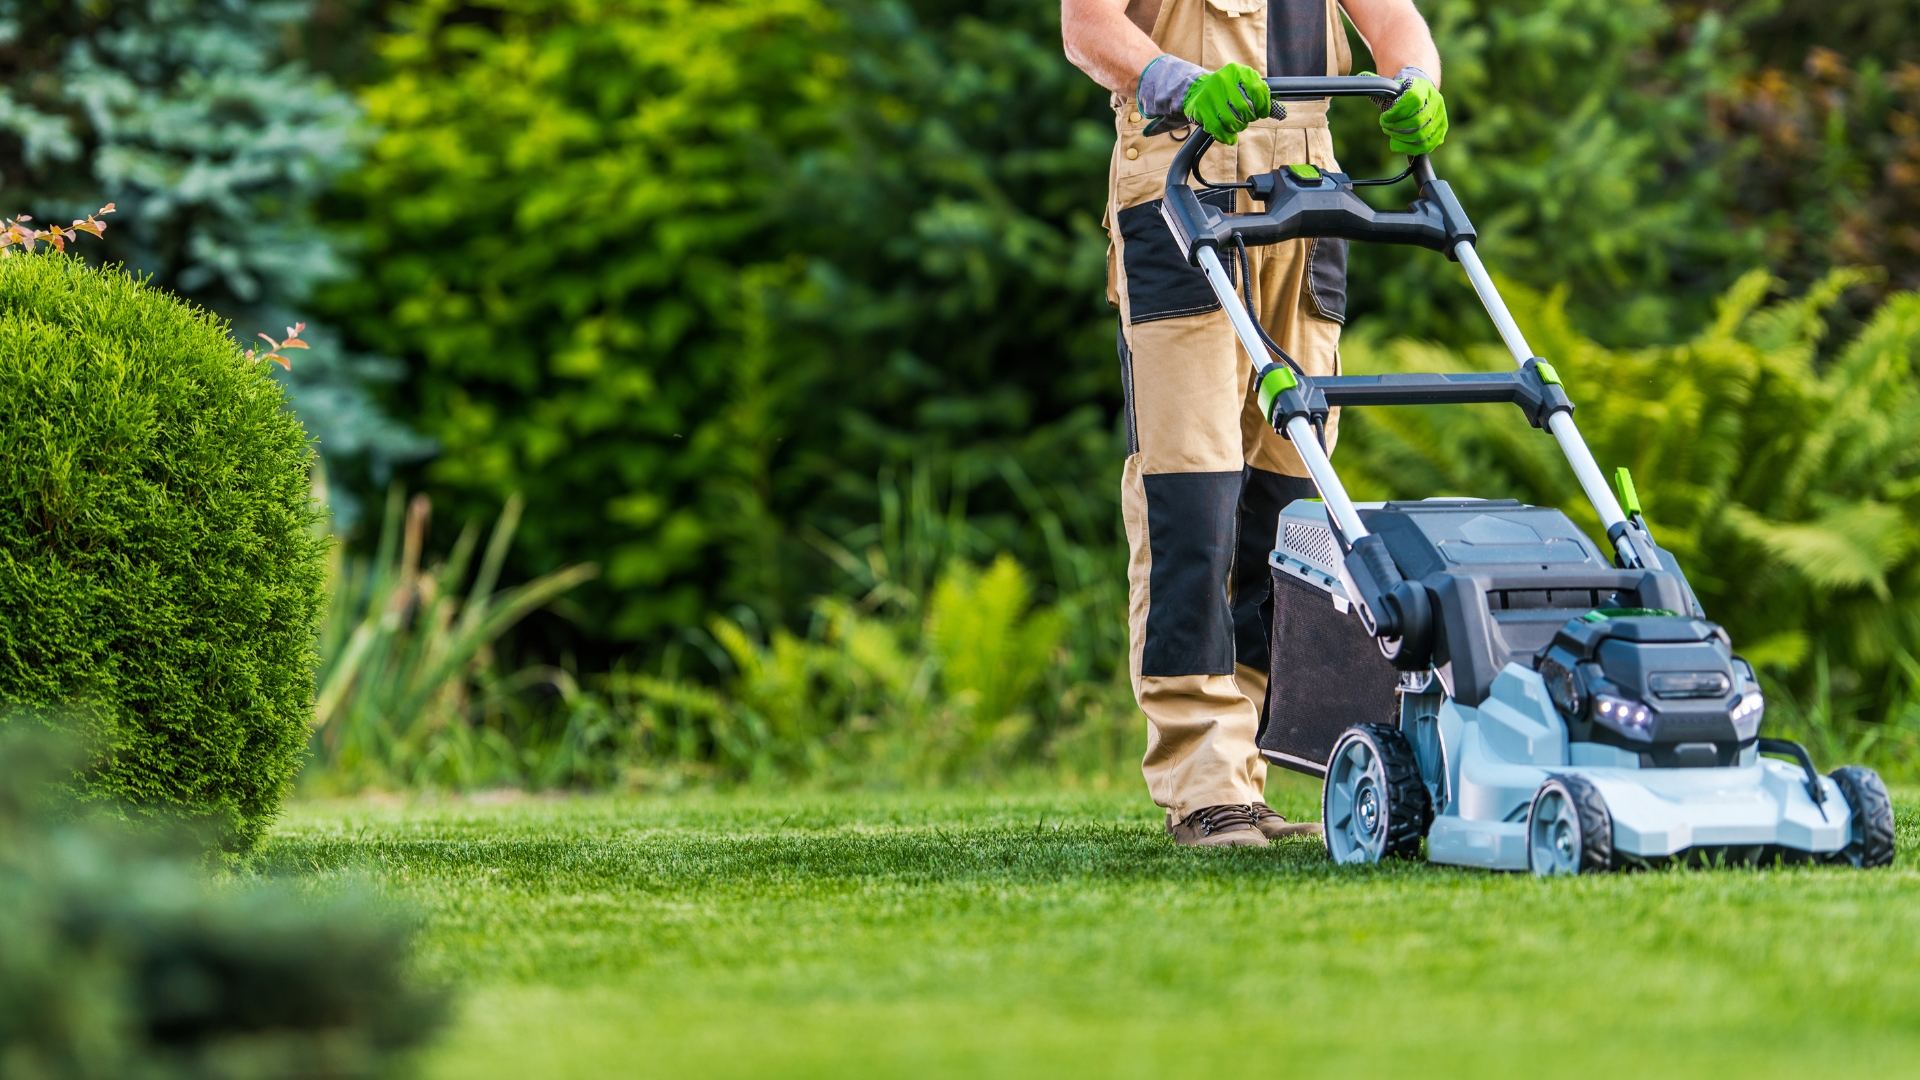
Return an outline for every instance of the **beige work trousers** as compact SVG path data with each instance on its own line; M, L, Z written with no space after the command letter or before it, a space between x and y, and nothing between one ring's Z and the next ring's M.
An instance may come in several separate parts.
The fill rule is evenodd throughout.
M1150 725L1143 772L1153 798L1175 821L1205 806L1247 803L1263 797L1265 763L1254 744L1266 693L1272 584L1266 563L1283 505L1314 493L1295 449L1260 416L1253 391L1253 366L1203 277L1183 261L1158 215L1158 198L1175 140L1144 135L1129 101L1119 100L1119 136L1111 179L1109 295L1119 309L1129 445L1122 481L1123 514L1129 547L1130 669L1135 696ZM1269 334L1311 374L1336 374L1345 285L1345 248L1342 241L1291 241L1249 251L1256 312ZM1215 147L1201 173L1217 183L1301 161L1337 170L1323 112L1304 105L1285 122L1261 121L1241 135L1238 147ZM1337 415L1326 430L1330 450L1337 435ZM1223 252L1238 281L1238 261ZM1241 192L1239 211L1252 209Z

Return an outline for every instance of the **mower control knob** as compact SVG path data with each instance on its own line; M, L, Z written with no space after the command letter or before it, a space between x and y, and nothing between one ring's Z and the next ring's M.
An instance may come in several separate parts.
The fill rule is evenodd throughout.
M1421 670L1429 665L1433 639L1433 607L1423 584L1405 579L1378 534L1359 537L1346 557L1344 566L1358 594L1363 624L1380 643L1381 651L1401 670Z
M1382 621L1392 621L1398 632L1394 637L1382 636L1376 638L1382 653L1400 671L1423 671L1430 667L1432 660L1434 625L1432 605L1424 585L1416 581L1401 580L1382 599L1382 605L1389 613Z

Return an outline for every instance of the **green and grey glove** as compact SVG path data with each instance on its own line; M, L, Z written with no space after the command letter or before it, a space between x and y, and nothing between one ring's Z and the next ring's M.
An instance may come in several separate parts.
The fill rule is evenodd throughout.
M1143 69L1136 96L1142 115L1153 119L1146 130L1149 135L1196 122L1217 141L1231 145L1237 141L1237 134L1255 120L1271 116L1285 117L1284 105L1277 108L1259 72L1245 65L1230 63L1211 73L1198 66L1165 53Z
M1411 155L1428 154L1441 145L1448 131L1448 119L1444 99L1431 77L1418 67L1406 66L1396 74L1395 80L1401 84L1400 94L1384 107L1380 119L1380 126L1388 137L1391 151Z

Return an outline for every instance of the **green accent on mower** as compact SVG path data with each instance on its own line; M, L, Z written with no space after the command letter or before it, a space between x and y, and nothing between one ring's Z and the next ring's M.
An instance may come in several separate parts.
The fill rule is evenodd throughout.
M1591 610L1580 617L1586 622L1599 622L1614 618L1641 617L1680 617L1680 612L1667 609L1653 608L1604 608Z
M1637 492L1628 468L1623 466L1616 469L1615 482L1623 507L1628 514L1634 516L1644 516Z
M1279 365L1274 367L1261 377L1258 394L1258 402L1263 416L1271 417L1273 402L1281 393L1299 386L1298 379L1290 368L1284 365Z

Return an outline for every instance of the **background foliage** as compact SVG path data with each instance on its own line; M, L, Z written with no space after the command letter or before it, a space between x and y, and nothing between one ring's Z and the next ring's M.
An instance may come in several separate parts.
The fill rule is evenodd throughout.
M249 0L139 0L112 2L0 0L0 195L9 213L63 221L113 201L119 209L104 244L87 247L88 258L121 264L230 319L245 342L301 321L314 285L350 272L340 236L314 219L314 203L355 163L366 133L353 97L288 54L310 12L306 4ZM367 387L397 377L395 363L346 349L327 328L315 325L306 335L314 346L283 379L302 420L336 462L381 468L423 454L428 444L374 405Z
M338 694L321 760L367 751L361 783L603 782L652 761L728 777L815 770L757 700L768 673L798 662L826 711L794 731L958 704L972 692L930 629L943 584L979 580L1003 553L1020 569L1025 606L1060 631L1042 670L1004 714L1028 717L1019 738L953 768L989 772L1115 727L1113 686L1125 649L1117 495L1120 397L1098 210L1111 138L1107 95L1064 61L1052 0L316 0L312 7L236 0L0 7L16 29L0 51L5 184L37 201L117 196L131 217L116 256L225 311L315 311L343 334L339 349L295 370L332 387L353 423L315 420L333 492L378 502L383 484L359 462L438 448L402 476L438 509L406 562L401 521L347 523L327 662ZM1714 592L1716 609L1766 656L1780 694L1838 722L1903 715L1896 673L1916 648L1904 586L1916 556L1899 529L1820 570L1797 544L1846 520L1906 520L1897 410L1862 428L1838 404L1870 384L1878 410L1911 387L1894 324L1920 274L1915 185L1920 183L1920 8L1854 0L1421 0L1444 54L1454 133L1437 160L1480 224L1488 262L1515 284L1549 295L1524 317L1580 383L1602 453L1673 473L1655 496L1704 578L1751 563L1753 590ZM1350 360L1483 364L1487 328L1452 268L1425 253L1361 248L1354 257ZM1413 479L1563 502L1565 482L1540 453L1466 417L1361 419L1345 454L1381 490ZM599 575L455 648L461 611L591 567ZM1392 170L1364 105L1341 102L1334 117L1342 160L1355 175ZM519 498L524 509L484 588L457 535ZM1732 463L1758 460L1821 478L1779 493ZM876 625L903 650L897 669L850 645ZM340 663L356 633L392 651L368 668ZM362 407L368 387L409 436ZM347 357L394 356L400 368L353 368Z
M386 129L353 189L367 219L368 274L330 294L330 308L377 348L417 358L400 406L445 448L424 475L464 516L486 512L516 490L530 500L517 569L524 574L591 557L606 565L605 588L582 595L581 648L622 651L737 604L768 624L798 618L830 579L831 565L804 537L841 537L875 519L876 477L922 464L954 498L988 486L968 503L969 555L1007 545L1039 557L1044 543L1013 516L1030 510L998 476L1008 469L1044 478L1024 489L1085 541L1110 546L1106 486L1112 395L1110 329L1101 329L1097 213L1106 139L1088 118L1105 96L1061 63L1041 5L949 14L930 26L902 7L840 10L808 0L763 4L521 0L497 5L400 7L401 31L383 46L391 77L365 92L371 116ZM1035 91L1061 102L1060 111L1024 108Z

